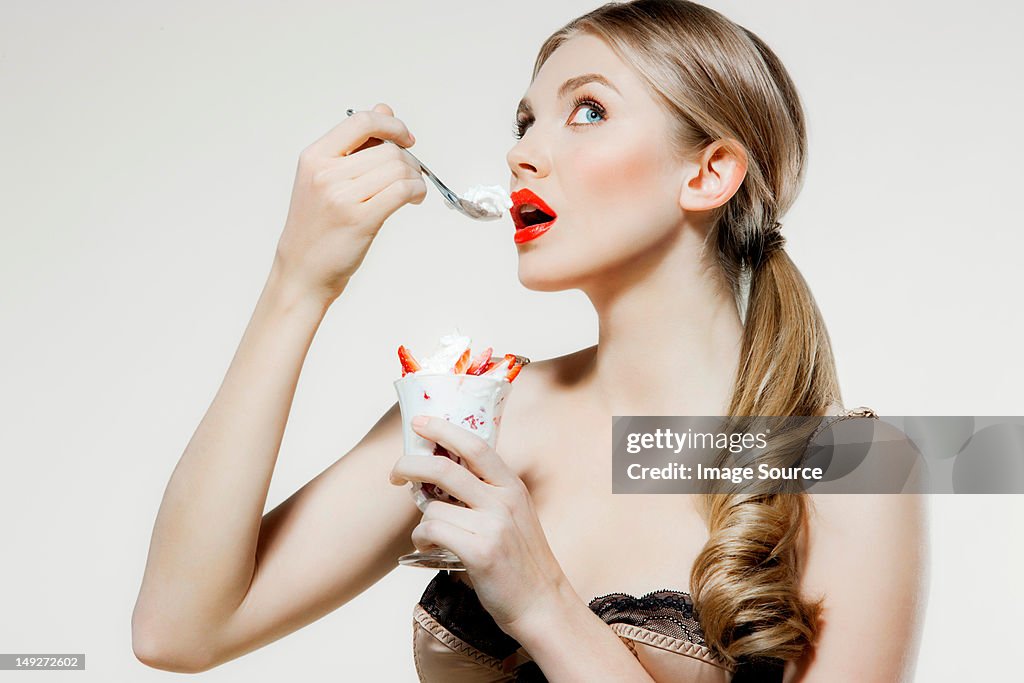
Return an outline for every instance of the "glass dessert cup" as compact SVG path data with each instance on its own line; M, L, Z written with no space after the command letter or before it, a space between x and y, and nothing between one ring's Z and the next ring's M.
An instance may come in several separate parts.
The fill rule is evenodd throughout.
M462 460L457 454L449 452L441 445L423 438L412 429L411 420L418 415L443 418L475 434L495 448L505 401L511 389L511 382L503 376L487 376L449 373L427 374L410 373L394 382L401 412L405 455L446 456L463 466ZM398 561L401 565L454 571L465 570L457 554L440 547L401 556ZM412 482L412 494L418 508L422 511L430 500L438 500L462 506L464 503L434 484L425 482Z

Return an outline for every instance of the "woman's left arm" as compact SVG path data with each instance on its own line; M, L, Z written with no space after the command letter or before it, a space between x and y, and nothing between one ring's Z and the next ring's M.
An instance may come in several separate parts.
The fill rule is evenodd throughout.
M810 494L811 513L800 588L806 597L824 596L824 608L816 644L801 660L787 664L784 679L785 683L816 683L821 681L854 680L868 683L912 680L926 605L928 578L928 538L925 496L913 494Z
M431 418L422 425L412 422L416 432L461 457L464 467L445 457L401 456L391 472L391 484L399 485L413 481L434 483L469 506L463 507L436 500L426 504L423 519L411 534L414 545L421 549L434 545L449 549L462 559L480 602L502 630L518 641L551 682L609 680L643 683L655 683L640 663L605 622L595 615L575 592L551 550L525 484L484 440L459 426L438 418Z

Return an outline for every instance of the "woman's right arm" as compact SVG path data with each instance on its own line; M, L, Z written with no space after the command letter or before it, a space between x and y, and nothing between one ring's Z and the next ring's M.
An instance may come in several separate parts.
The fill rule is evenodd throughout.
M413 549L410 534L420 515L407 490L390 486L387 475L402 450L400 415L395 404L351 451L265 516L263 511L298 378L308 349L328 307L343 291L385 219L405 203L421 203L426 191L421 175L397 147L379 142L385 137L411 146L412 136L384 104L348 118L302 153L289 212L268 279L222 384L179 461L166 488L153 531L145 573L132 618L133 649L141 661L157 668L186 672L203 671L273 641L325 615L369 587L394 567L397 556Z

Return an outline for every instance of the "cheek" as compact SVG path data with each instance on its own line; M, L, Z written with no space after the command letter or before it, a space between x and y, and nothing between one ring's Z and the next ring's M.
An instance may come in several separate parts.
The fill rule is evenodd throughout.
M668 232L674 230L678 214L678 199L672 183L672 173L666 166L662 150L653 148L650 141L638 139L603 148L596 146L580 150L574 168L578 171L571 180L563 181L564 186L571 187L573 194L570 198L574 238L578 238L577 230L584 230L598 242L590 246L622 256L644 250L664 238Z
M581 149L573 166L578 170L573 179L564 184L574 188L570 203L574 214L578 212L586 216L587 223L602 230L613 229L628 222L633 230L643 230L651 223L653 209L663 215L665 204L673 199L668 194L668 177L662 157L663 151L651 147L649 140L638 140L611 147L593 146Z

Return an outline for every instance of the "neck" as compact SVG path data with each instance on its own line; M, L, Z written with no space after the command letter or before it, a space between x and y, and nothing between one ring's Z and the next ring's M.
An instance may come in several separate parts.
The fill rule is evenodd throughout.
M612 415L726 415L732 395L744 330L735 302L720 268L701 256L702 240L692 231L681 231L682 236L668 248L656 249L637 262L618 268L616 274L602 274L599 283L581 287L596 309L599 322L599 341L586 374L593 394Z

